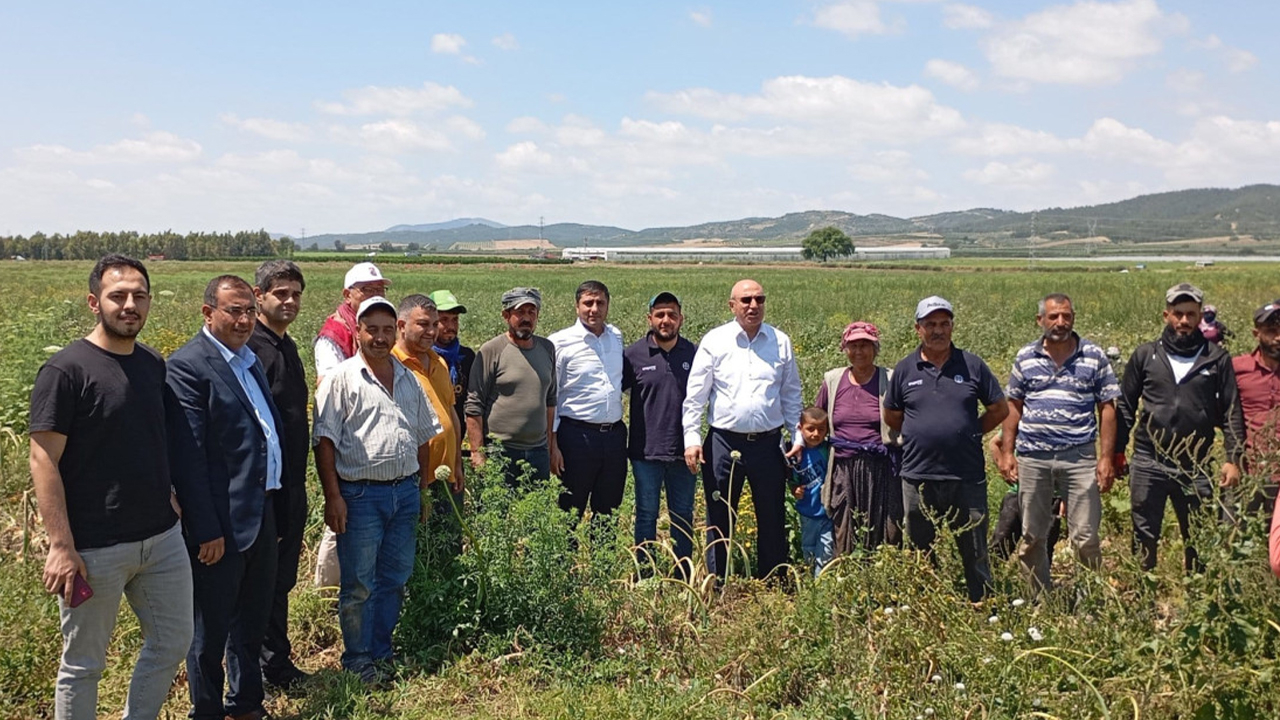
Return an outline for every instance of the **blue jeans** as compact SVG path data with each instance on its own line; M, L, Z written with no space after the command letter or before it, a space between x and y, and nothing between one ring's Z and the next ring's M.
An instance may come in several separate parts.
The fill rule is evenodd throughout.
M690 471L683 460L663 461L632 459L635 491L635 518L634 541L637 546L657 539L657 522L663 485L666 487L668 511L672 536L676 554L681 561L689 561L692 553L693 512L697 477ZM637 547L637 554L643 563L649 554L643 547Z
M802 550L806 562L813 564L815 578L823 568L833 558L833 523L829 516L812 517L801 515L800 519L802 542Z
M55 717L59 720L94 719L97 715L98 684L106 664L106 655L123 594L140 622L143 644L134 666L124 711L124 718L156 718L160 713L177 670L191 644L193 629L193 602L191 568L179 523L168 530L145 540L79 551L87 570L85 578L95 594L74 609L59 599L64 646L55 686Z
M356 482L339 481L339 489L347 508L346 531L337 535L337 552L340 568L339 617L344 646L341 662L344 669L359 672L376 660L390 659L392 632L398 621L403 601L404 587L412 572L416 546L416 527L421 511L420 491L415 476L398 483Z

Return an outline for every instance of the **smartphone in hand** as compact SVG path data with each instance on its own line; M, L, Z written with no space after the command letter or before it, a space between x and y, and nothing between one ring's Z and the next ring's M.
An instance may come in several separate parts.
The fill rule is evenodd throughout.
M93 590L87 581L81 574L77 572L73 580L73 586L71 596L68 600L68 604L70 608L76 608L94 595Z

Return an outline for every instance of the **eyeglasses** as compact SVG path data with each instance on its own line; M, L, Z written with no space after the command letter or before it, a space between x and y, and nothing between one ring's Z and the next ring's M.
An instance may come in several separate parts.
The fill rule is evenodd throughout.
M760 294L762 295L744 296L737 299L738 302L744 305L748 305L752 304L763 305L766 300L766 295Z
M255 306L241 307L233 306L231 307L219 307L217 309L225 313L232 318L237 321L247 316L253 315L257 310Z

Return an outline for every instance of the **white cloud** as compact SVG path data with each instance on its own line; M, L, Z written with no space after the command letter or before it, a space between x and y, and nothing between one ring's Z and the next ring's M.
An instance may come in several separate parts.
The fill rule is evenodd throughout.
M534 141L524 141L510 146L502 152L496 155L495 159L500 167L507 171L549 171L555 169L555 164L550 154L543 150Z
M509 122L505 128L508 133L517 134L526 134L545 133L548 129L545 123L539 119L531 116L523 116L514 119Z
M454 86L444 86L427 81L421 88L369 86L344 91L343 96L347 102L316 102L316 108L326 114L355 116L374 115L406 116L420 113L429 114L453 107L469 107L474 103Z
M703 8L689 11L689 17L694 23L703 27L710 27L713 21L712 12L709 8Z
M949 85L966 91L975 89L979 84L977 76L964 65L950 61L939 59L931 59L926 63L925 70L926 75L937 79Z
M431 38L430 47L432 52L438 54L443 54L460 55L467 42L460 34L436 33Z
M770 79L764 83L760 95L727 94L704 88L697 88L671 93L650 93L647 98L661 108L673 113L688 114L718 121L741 121L750 119L781 120L830 128L856 140L872 139L899 142L952 133L965 126L959 111L938 103L931 92L917 85L899 87L888 84L865 83L840 76L821 78L790 76Z
M218 158L214 163L219 167L250 172L266 172L275 173L293 171L305 167L306 163L295 150L273 150L255 154L248 154L228 153Z
M1132 128L1113 118L1106 117L1097 119L1081 139L1069 141L1073 147L1078 148L1092 155L1125 161L1156 165L1166 164L1177 150L1173 144L1156 138L1146 131L1139 128Z
M1200 90L1203 86L1205 77L1203 73L1186 69L1180 69L1169 73L1166 77L1166 86L1174 91L1182 93L1188 93Z
M520 45L514 34L508 32L497 36L492 39L492 44L502 50L509 51L519 50Z
M943 6L943 22L946 27L954 29L984 29L992 26L994 22L993 15L986 10L972 5L954 3Z
M77 151L62 145L39 144L15 150L16 154L22 159L35 162L77 164L103 164L186 163L198 159L202 153L202 146L196 141L183 138L168 132L149 132L138 138L122 139L113 143L97 146L87 151Z
M311 129L303 123L294 123L266 118L246 118L242 119L233 113L224 113L218 117L225 124L249 133L270 139L289 142L294 141L303 141L311 138Z
M815 26L839 32L851 38L864 34L878 35L895 33L902 31L902 22L886 23L881 19L880 7L876 0L845 0L847 1L821 7L816 10L812 21Z
M1052 176L1055 171L1052 165L1025 158L1012 163L993 161L988 163L980 169L966 171L963 176L966 180L983 185L1012 186L1024 186L1041 184Z
M410 120L404 119L392 119L363 125L358 130L358 138L364 146L373 151L391 154L423 150L436 151L452 150L453 146L446 135L436 130L424 127Z
M1029 129L1014 125L997 123L989 123L982 126L978 134L956 139L952 144L952 150L960 154L990 157L1000 156L1054 153L1061 152L1067 149L1067 143L1046 131Z
M1080 0L1074 4L1054 6L998 28L983 42L984 52L996 74L1003 77L1036 83L1088 85L1116 83L1142 59L1156 54L1162 49L1162 36L1181 29L1186 20L1162 13L1154 0L1126 0L1114 3Z
M1247 71L1257 64L1258 58L1251 52L1226 45L1217 34L1211 34L1200 40L1194 40L1190 43L1193 47L1209 51L1215 54L1223 61L1230 72L1237 73Z
M454 134L470 140L483 140L487 134L481 125L470 119L459 115L455 115L447 119L444 125Z

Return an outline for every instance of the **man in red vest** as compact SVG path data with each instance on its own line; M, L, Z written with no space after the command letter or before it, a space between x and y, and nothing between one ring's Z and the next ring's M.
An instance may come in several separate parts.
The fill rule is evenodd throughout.
M356 312L363 300L374 297L385 297L391 282L383 277L378 267L370 262L361 262L353 266L346 274L344 280L343 298L335 310L325 321L314 343L313 350L317 384L341 362L355 355L357 350L357 331ZM326 526L318 552L314 582L317 587L338 587L340 580L335 534Z

